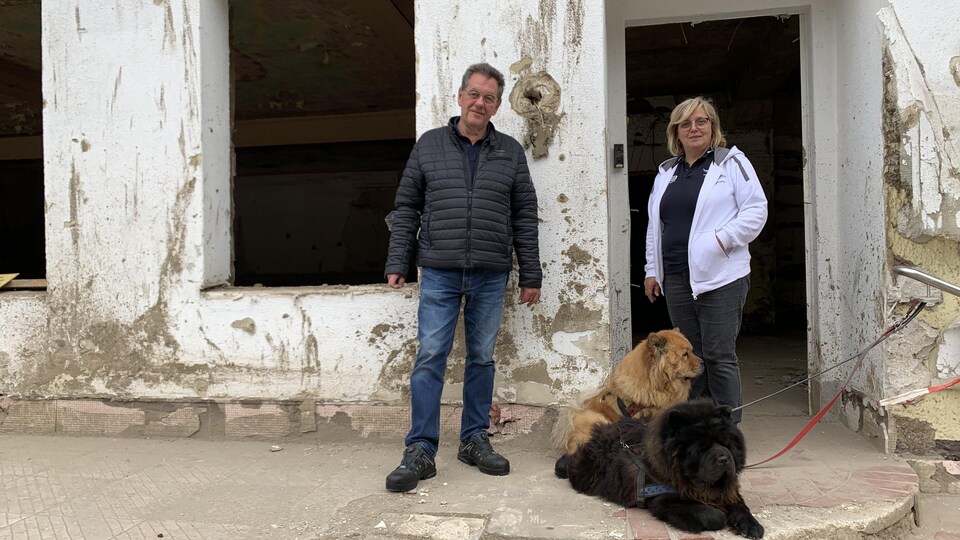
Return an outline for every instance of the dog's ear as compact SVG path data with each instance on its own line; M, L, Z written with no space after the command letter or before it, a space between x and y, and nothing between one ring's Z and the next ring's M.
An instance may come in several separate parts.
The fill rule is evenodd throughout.
M654 356L658 357L662 355L666 352L667 346L666 339L657 333L652 331L646 339L646 343L649 350Z

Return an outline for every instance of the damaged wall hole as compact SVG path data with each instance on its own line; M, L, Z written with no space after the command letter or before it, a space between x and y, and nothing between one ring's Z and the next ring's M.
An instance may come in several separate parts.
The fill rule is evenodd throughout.
M562 116L558 111L560 104L561 89L558 83L546 72L542 71L535 74L525 75L518 80L511 92L509 99L512 109L525 119L525 132L522 137L522 142L526 148L532 148L532 154L534 158L540 158L548 155L548 147L553 138Z

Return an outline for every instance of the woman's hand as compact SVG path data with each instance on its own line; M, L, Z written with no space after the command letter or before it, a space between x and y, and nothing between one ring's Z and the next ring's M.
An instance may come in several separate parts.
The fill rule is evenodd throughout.
M655 277L647 277L644 281L644 287L645 293L647 297L651 303L655 302L657 298L661 295L661 291L660 287L657 282Z

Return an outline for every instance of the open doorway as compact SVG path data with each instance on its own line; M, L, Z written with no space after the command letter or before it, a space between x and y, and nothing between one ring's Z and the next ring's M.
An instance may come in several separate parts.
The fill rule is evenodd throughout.
M762 234L749 246L752 255L751 288L746 302L738 351L741 360L744 402L806 377L806 273L804 228L800 29L799 15L676 23L626 28L625 47L628 128L627 134L631 223L631 318L634 343L650 332L671 326L663 298L652 304L643 295L647 214L646 203L659 164L671 156L667 150L666 129L673 106L690 96L705 95L716 104L729 147L735 145L745 153L756 169L769 203L769 218ZM806 411L806 388L798 388L792 404Z

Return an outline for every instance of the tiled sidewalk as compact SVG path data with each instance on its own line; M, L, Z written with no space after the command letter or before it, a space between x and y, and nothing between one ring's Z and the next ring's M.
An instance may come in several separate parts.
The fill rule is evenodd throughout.
M400 442L306 442L126 439L55 436L3 435L0 451L0 538L178 539L257 538L463 538L558 538L611 539L733 538L729 531L689 535L670 529L643 510L625 509L574 492L567 483L552 476L555 452L532 447L520 439L495 443L512 461L512 473L505 477L489 477L455 460L456 446L443 446L438 457L438 477L422 482L416 491L402 495L385 492L383 478L400 461ZM766 529L766 538L831 538L840 530L874 533L910 516L918 481L912 469L902 460L877 453L869 444L837 425L819 425L796 449L771 463L743 474L744 497ZM778 451L805 423L804 417L748 417L743 424L752 459L759 460Z

